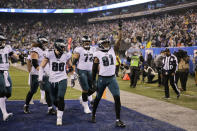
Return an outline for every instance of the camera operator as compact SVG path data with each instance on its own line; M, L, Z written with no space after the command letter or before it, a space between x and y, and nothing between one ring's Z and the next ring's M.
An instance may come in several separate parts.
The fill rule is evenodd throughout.
M186 91L186 84L188 79L189 69L189 56L188 56L186 51L180 50L179 51L174 53L174 54L177 58L178 60L178 72L177 70L175 77L176 75L176 79L175 81L177 85L178 82L180 78L181 85L181 89L182 91Z

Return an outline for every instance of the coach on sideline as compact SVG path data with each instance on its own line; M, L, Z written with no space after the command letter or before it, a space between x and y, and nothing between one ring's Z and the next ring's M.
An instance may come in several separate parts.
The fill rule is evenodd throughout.
M170 84L175 92L176 92L177 96L177 100L180 96L180 91L179 91L177 86L175 82L175 74L177 70L178 66L178 64L177 57L170 53L170 51L167 47L165 51L166 55L163 60L163 65L162 69L163 75L163 79L165 90L165 97L163 98L169 99L170 97L169 91L168 80L170 80Z

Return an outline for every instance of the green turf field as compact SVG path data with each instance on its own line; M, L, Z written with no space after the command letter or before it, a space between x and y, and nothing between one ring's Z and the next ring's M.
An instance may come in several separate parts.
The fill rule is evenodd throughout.
M126 91L142 95L157 99L162 101L166 101L172 103L183 106L193 109L197 110L197 88L194 82L194 79L190 77L187 83L187 89L189 89L185 92L182 92L179 100L176 99L176 95L170 86L170 91L171 99L169 100L162 99L162 98L164 95L164 87L157 87L157 84L145 84L147 83L142 84L141 81L138 81L138 83L137 88L130 88L129 85L129 81L123 81L122 79L118 78L117 79L119 83L120 87L120 89ZM28 81L28 73L25 71L20 70L13 67L10 68L10 73L13 84L13 88L11 100L24 100L26 95L29 90ZM67 88L66 99L78 99L78 98L81 94L81 92L75 89L73 89L70 87ZM39 91L34 95L34 99L40 99L40 91Z
M26 95L30 88L29 89L28 80L28 73L25 71L14 68L16 67L11 67L9 72L12 80L13 85L12 92L12 97L9 99L14 100L25 100ZM70 87L68 87L67 90L66 97L64 98L69 99L78 99L81 94L81 92L75 89L73 89ZM33 99L40 99L40 93L39 89L35 95L34 95Z

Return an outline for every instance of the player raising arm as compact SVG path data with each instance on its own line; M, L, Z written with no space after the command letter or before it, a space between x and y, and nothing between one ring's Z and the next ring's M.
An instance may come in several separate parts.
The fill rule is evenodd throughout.
M116 120L116 126L119 127L125 127L125 125L120 119L120 110L121 106L120 99L120 95L119 86L116 79L115 72L116 64L115 66L116 61L116 57L115 53L119 53L118 52L120 46L121 34L121 29L122 25L123 24L119 23L119 30L118 39L115 44L113 49L111 46L109 40L105 38L101 38L99 42L98 43L98 51L96 51L93 55L94 58L92 70L93 83L93 87L97 87L97 93L96 97L94 101L93 107L92 116L91 122L95 123L96 121L96 110L100 100L106 87L108 87L113 96L115 102ZM96 83L96 77L98 71L98 79Z

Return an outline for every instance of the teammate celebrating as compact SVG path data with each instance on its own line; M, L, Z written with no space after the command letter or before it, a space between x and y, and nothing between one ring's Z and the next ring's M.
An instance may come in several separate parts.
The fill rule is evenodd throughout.
M65 69L66 69L66 65L67 63L71 65L72 65L71 60L71 53L66 52L66 45L63 39L58 39L55 41L54 48L56 48L52 51L49 51L46 56L43 60L39 71L39 81L42 81L43 75L43 70L47 63L49 63L49 80L51 88L52 94L52 100L55 106L58 108L57 113L57 125L60 126L62 125L62 119L64 108L64 97L66 92L67 86L67 75Z
M98 43L98 47L99 51L96 51L93 55L94 59L92 71L93 79L93 87L96 87L96 75L98 71L98 75L99 73L97 84L97 93L96 97L94 101L93 107L92 116L91 122L95 123L96 121L96 110L100 100L106 87L108 87L113 96L115 102L116 120L116 126L121 127L125 127L125 125L120 119L120 107L121 109L120 96L119 85L118 85L115 74L115 70L116 66L115 65L116 61L116 57L115 52L118 53L119 45L120 47L121 33L121 29L122 25L123 24L119 23L119 28L120 26L119 33L119 37L114 46L114 50L110 45L110 41L108 39L104 38L101 39ZM99 71L98 69L99 67Z
M93 92L92 92L91 88L92 84L92 70L93 58L93 54L95 50L95 48L94 47L90 47L90 43L91 41L89 37L87 36L83 36L82 41L82 46L78 47L75 48L74 52L73 61L73 65L76 65L77 63L77 72L79 76L79 81L82 88L82 105L84 108L84 112L87 113L91 113L91 112L88 105L88 96L90 100ZM81 100L81 97L80 98Z
M6 109L6 102L5 104L6 99L10 97L11 96L12 86L11 78L10 78L8 70L9 70L9 64L8 57L11 57L15 59L18 59L18 57L13 51L10 45L6 45L6 40L7 40L3 34L0 34L0 108L2 112L3 116L3 120L6 121L7 121L9 117L13 115L12 113L8 113Z
M34 43L31 50L31 60L32 64L30 65L32 65L30 75L30 90L27 95L26 98L24 108L24 113L28 114L29 112L30 114L29 108L29 104L33 96L37 91L39 85L38 78L39 65L40 65L42 60L43 60L45 52L44 52L46 45L48 42L48 40L44 37L39 37L37 41L37 43ZM45 94L47 95L46 98L48 98L47 103L50 111L52 105L50 101L49 93ZM44 94L41 92L41 97L45 97L44 96ZM40 86L41 90L43 90L44 93L44 89L41 88L44 86ZM41 100L43 99L45 98L41 98ZM42 95L43 94L43 96Z

